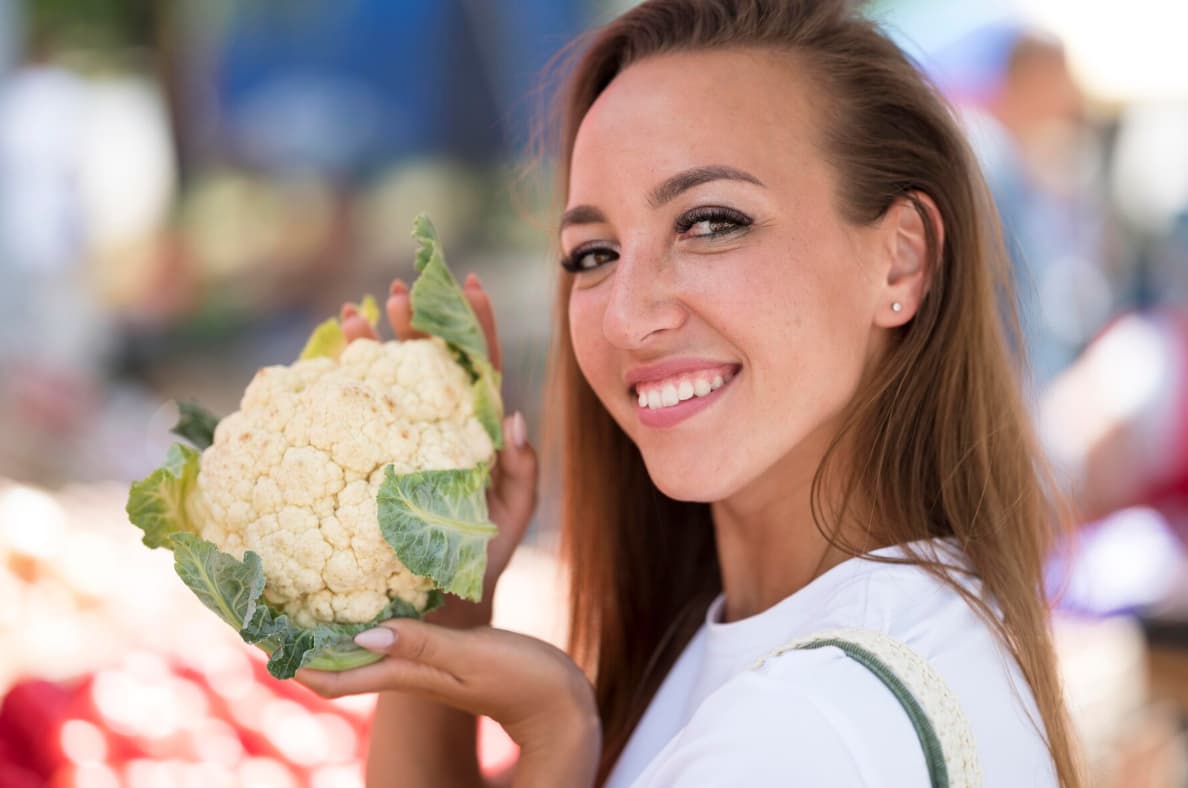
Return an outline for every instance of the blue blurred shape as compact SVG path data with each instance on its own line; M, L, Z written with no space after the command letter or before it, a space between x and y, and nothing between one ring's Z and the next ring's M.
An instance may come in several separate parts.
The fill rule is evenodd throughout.
M957 4L946 0L883 0L872 5L872 13L884 26L893 39L921 66L939 88L952 97L980 97L997 84L1009 53L1023 26L1018 0L966 0Z
M523 99L530 93L539 71L554 51L580 28L579 2L540 0L517 0L514 15L504 12L510 5L464 0L295 0L239 4L231 19L215 77L222 123L221 142L237 158L264 169L310 168L346 178L363 173L378 162L417 153L444 154L470 161L483 161L505 153L523 141L527 120Z

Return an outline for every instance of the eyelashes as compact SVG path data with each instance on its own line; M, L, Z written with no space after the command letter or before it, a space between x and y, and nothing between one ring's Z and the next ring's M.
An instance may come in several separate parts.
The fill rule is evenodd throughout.
M678 234L685 234L698 225L705 225L704 232L696 234L695 237L719 237L750 226L753 222L748 216L736 210L718 206L705 206L691 209L680 216L675 223L674 228Z
M592 242L577 246L569 255L562 258L561 263L562 268L572 273L579 273L601 267L604 263L612 262L618 258L618 252L602 242Z
M682 236L689 235L689 240L715 240L739 234L753 224L753 219L737 210L720 206L703 206L691 209L680 215L674 223L674 233ZM561 267L572 273L580 273L593 270L618 259L619 253L617 246L603 241L592 241L578 246L560 260Z

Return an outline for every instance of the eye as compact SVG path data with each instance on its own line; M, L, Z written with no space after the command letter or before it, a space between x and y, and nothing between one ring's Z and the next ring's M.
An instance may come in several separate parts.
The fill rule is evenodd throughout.
M569 272L576 273L593 270L618 259L618 252L612 248L605 245L591 243L579 246L568 255L561 260L561 266Z
M718 206L704 206L692 209L681 215L676 221L674 228L679 235L688 235L694 239L724 237L741 231L753 223L751 218L736 210Z

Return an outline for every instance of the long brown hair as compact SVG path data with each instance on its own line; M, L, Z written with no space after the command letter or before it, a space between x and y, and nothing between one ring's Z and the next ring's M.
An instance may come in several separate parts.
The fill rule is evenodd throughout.
M878 543L899 544L940 536L955 538L983 589L980 597L967 591L958 568L909 548L905 561L921 566L962 595L990 624L1015 657L1036 700L1061 786L1080 786L1050 635L1041 566L1065 519L1045 472L1021 392L1021 346L1007 259L994 209L972 155L947 106L893 42L843 0L647 0L581 42L559 109L560 195L568 192L568 168L578 127L591 105L618 73L642 58L671 52L726 47L766 47L796 53L821 96L827 97L820 127L824 155L839 175L838 211L858 226L876 221L898 200L908 199L920 213L928 232L931 284L913 320L899 329L879 365L869 371L813 481L814 523L835 547L855 556L862 550L842 540L842 525L860 518L850 501L865 501L880 514ZM571 571L570 650L593 676L605 734L599 782L605 779L659 685L698 627L708 602L722 589L709 504L670 500L652 484L639 451L600 403L579 369L569 339L567 307L572 276L560 275L551 374L554 409L550 432L559 437L563 554ZM823 500L826 477L843 492L840 505ZM935 203L944 232L941 238L919 195ZM855 460L842 468L838 446L845 440Z

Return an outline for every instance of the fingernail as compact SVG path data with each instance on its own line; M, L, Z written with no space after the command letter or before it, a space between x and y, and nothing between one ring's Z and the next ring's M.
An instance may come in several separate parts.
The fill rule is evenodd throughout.
M396 633L392 630L386 627L377 627L360 633L354 637L354 642L361 647L373 651L386 649L393 645L396 640Z
M391 285L390 290L390 295L402 295L407 292L407 287L402 280L394 280Z
M477 275L473 273L469 273L466 277L464 285L466 287L482 289L482 285Z
M344 319L354 317L358 314L356 307L352 305L348 304L342 308L342 316Z
M516 411L512 417L509 431L513 445L517 448L523 448L527 442L527 435L525 419L520 411Z

